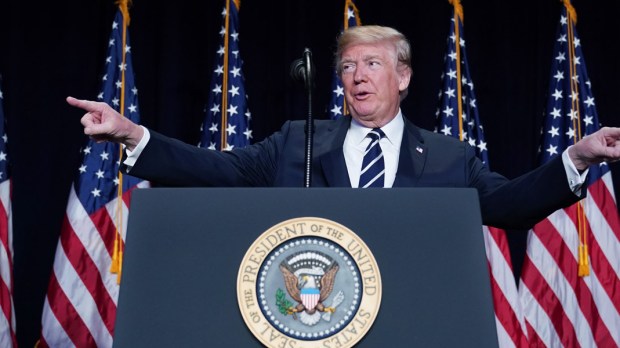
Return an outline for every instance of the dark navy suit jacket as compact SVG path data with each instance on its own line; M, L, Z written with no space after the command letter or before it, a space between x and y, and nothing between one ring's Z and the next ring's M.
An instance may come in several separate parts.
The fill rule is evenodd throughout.
M559 208L567 206L582 198L575 195L569 188L561 156L538 168L518 178L511 180L489 170L475 155L475 149L466 143L446 136L421 129L406 119L394 187L472 187L477 189L480 200L483 222L488 225L506 228L528 228ZM280 130L260 143L226 152L207 150L172 139L152 131L150 140L131 170L131 175L141 177L165 186L187 186L304 187L305 137L305 121L288 121ZM343 152L343 143L351 121L348 116L335 120L315 120L312 174L312 187L351 187Z

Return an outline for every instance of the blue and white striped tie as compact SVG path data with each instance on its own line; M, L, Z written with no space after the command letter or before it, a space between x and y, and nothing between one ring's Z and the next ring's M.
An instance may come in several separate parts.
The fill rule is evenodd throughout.
M383 154L379 142L380 139L386 135L383 132L380 128L375 128L366 136L371 138L371 142L366 149L363 159L362 167L360 177L359 186L360 188L375 187L384 187L385 168Z

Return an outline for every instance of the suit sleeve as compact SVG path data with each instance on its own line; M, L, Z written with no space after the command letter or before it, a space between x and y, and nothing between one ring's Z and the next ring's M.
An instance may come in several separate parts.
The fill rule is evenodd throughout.
M184 187L213 187L254 186L263 187L272 186L282 145L289 129L288 121L281 130L259 143L230 151L218 151L201 148L162 135L151 130L151 138L131 170L130 175L139 177L164 186Z
M580 197L571 191L561 157L557 156L556 158L541 166L513 180L508 180L495 173L491 173L486 169L478 169L479 173L475 177L474 184L478 189L480 200L483 223L490 226L515 229L528 229L555 211L569 206L583 198L588 190L583 189Z

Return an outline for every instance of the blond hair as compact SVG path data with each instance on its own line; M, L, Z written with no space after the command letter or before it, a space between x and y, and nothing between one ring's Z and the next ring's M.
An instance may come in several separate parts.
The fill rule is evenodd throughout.
M342 54L345 49L352 45L365 44L374 44L384 42L389 42L394 45L398 64L403 65L411 69L411 48L408 39L400 32L392 28L383 26L371 25L349 27L337 38L337 48L335 53L334 62L338 76L342 71Z

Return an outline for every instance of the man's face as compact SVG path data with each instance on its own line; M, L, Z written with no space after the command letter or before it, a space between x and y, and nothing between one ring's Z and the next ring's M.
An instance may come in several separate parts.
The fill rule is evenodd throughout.
M381 43L377 44L362 44L350 46L344 50L341 56L342 66L341 78L344 86L346 100L352 117L365 126L373 128L385 125L395 117L399 109L400 99L399 92L407 88L410 76L410 70L403 67L397 71L396 64L396 54L394 46L389 43Z

